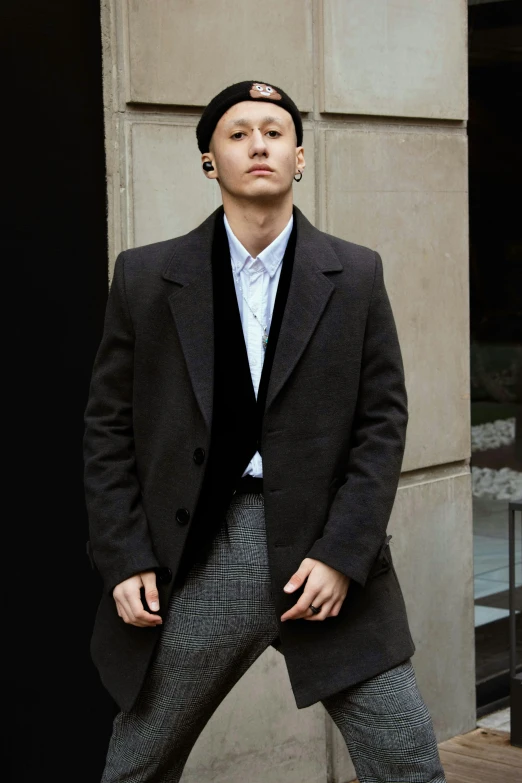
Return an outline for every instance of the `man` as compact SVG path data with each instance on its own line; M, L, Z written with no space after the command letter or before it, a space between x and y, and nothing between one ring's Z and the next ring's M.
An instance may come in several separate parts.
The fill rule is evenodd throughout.
M408 414L401 354L378 253L317 231L293 204L292 187L306 169L298 107L281 88L250 80L227 87L206 106L196 130L204 174L219 184L223 205L186 236L123 252L117 259L101 345L95 363L86 418L86 492L90 518L92 557L104 580L105 591L96 620L92 649L103 682L119 704L102 783L177 782L197 737L225 695L270 643L283 653L298 709L321 700L343 733L361 783L380 781L444 781L431 719L417 687L410 658L415 650L386 532L400 474Z

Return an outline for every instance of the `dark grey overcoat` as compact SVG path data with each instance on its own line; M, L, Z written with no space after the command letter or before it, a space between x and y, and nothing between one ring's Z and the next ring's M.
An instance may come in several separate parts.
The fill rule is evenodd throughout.
M377 252L318 231L296 207L297 237L294 268L268 389L262 433L265 508L269 559L278 618L297 601L303 590L288 596L282 588L306 556L321 560L352 578L340 615L319 623L300 619L280 623L280 641L297 707L301 708L388 669L411 656L415 650L386 532L400 476L408 416L402 359L393 315L384 285L382 261ZM202 484L201 448L208 454L213 402L213 320L211 248L216 211L194 230L179 238L125 251L118 256L108 303L104 332L95 363L86 415L85 482L93 558L104 580L105 591L97 614L91 650L104 684L123 710L130 710L139 691L161 629L144 629L125 624L117 615L112 594L115 585L139 571L161 567L161 575L176 571ZM165 611L173 580L160 585L160 601Z

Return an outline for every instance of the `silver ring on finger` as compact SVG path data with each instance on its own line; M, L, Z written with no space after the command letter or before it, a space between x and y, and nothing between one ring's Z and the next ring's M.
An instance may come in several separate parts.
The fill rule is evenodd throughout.
M321 612L321 607L315 607L315 606L311 604L309 608L311 609L313 614L315 615Z

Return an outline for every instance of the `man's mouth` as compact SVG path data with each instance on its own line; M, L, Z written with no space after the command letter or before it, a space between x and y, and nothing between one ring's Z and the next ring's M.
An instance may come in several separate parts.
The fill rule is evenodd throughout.
M269 166L261 164L262 165L256 165L250 168L248 172L248 173L259 174L268 174L273 173L273 171Z

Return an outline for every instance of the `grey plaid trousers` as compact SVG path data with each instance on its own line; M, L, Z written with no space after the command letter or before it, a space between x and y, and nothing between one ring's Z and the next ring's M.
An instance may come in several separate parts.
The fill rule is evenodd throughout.
M278 635L276 614L271 595L266 540L263 494L235 494L228 509L225 522L214 540L210 554L205 562L193 566L184 585L174 589L156 653L135 706L130 712L120 712L115 719L102 783L175 783L180 780L187 759L199 735L217 707L240 678ZM412 664L409 660L390 670L324 700L323 704L342 733L361 783L445 783L431 718L418 689Z

